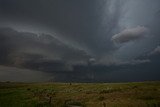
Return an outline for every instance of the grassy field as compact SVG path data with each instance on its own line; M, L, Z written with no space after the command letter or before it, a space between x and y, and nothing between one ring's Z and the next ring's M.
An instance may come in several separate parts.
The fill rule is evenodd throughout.
M160 107L160 82L154 82L134 83L94 83L90 84L84 83L19 83L1 82L0 85L0 107Z

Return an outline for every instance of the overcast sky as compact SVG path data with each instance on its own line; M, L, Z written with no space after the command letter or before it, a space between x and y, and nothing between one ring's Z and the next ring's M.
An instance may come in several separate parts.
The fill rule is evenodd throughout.
M41 80L56 81L99 81L109 82L132 81L159 80L160 72L159 63L160 65L160 12L160 0L80 0L0 0L0 75L0 79L3 75L2 81L12 80L21 81L21 79L16 79L26 75L26 81L32 81L34 76L37 81ZM10 71L13 69L12 73L17 70L12 78ZM20 71L24 72L21 74L18 72ZM29 75L25 73L29 71ZM3 74L6 73L6 78Z

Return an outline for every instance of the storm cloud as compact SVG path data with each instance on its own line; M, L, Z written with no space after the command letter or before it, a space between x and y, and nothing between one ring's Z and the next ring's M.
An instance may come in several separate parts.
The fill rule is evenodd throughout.
M58 62L56 61L63 62L67 61L68 65L70 63L76 63L86 61L84 62L88 61L91 56L84 51L82 50L77 49L71 46L69 46L63 43L51 35L45 34L36 34L28 32L19 32L10 28L1 28L0 30L1 40L0 38L1 49L1 53L2 53L0 57L2 59L1 62L3 64L9 64L13 65L18 66L28 63L39 62L49 62L53 60L53 61Z
M153 54L159 52L160 38L160 30L159 32L160 24L160 1L158 0L150 1L152 0L73 0L13 0L0 0L0 65L10 67L14 67L25 72L32 72L37 71L49 74L54 77L53 81L116 81L121 80L125 81L130 80L130 81L147 80L156 80L160 70L158 64L159 54ZM125 74L128 76L135 75L133 79L125 78ZM153 73L152 68L156 68ZM139 78L135 77L140 74ZM116 75L122 76L120 78Z

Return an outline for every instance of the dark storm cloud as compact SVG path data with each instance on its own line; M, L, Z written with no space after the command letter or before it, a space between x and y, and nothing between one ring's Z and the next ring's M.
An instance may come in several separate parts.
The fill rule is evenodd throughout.
M84 80L108 81L117 80L131 80L141 80L150 79L154 80L154 75L156 79L159 72L158 61L159 55L143 56L150 53L158 52L158 48L155 48L160 45L160 11L160 1L158 0L150 1L152 0L78 0L7 0L0 0L0 26L2 27L0 30L0 64L2 65L15 66L20 68L24 68L48 72L54 72L55 80L75 80L79 81ZM99 77L94 78L92 71ZM132 79L126 77L131 76L134 75ZM153 73L149 72L154 69ZM10 28L3 28L7 26ZM149 77L150 73L152 77Z
M0 34L0 64L4 64L7 63L8 57L7 55L11 52L13 45L11 45L11 43L9 41L8 37L7 37L2 34ZM0 29L0 32L4 32L3 29ZM9 29L9 31L10 31L10 30ZM12 31L12 33L13 33L13 32Z
M1 64L8 65L10 65L20 67L24 67L32 69L38 69L42 66L51 64L53 70L57 71L58 69L61 70L67 69L66 65L65 63L69 64L78 63L83 62L81 63L86 63L89 59L91 56L88 55L85 51L76 49L70 46L68 46L65 44L64 44L52 36L50 35L44 34L40 34L38 35L33 33L25 32L19 32L10 28L1 28L0 31L0 38L1 54L0 58L1 60ZM50 69L46 67L46 69L45 68L42 70L47 70Z
M104 53L109 49L111 48L111 44L109 42L108 36L111 36L118 23L118 22L120 15L121 8L120 3L120 1L116 1L104 0L100 1L96 0L89 1L91 0L67 0L69 1L63 0L47 0L49 1L43 0L16 0L12 1L8 0L1 0L1 4L0 9L1 10L3 11L1 15L3 15L6 19L4 20L12 20L16 21L19 20L24 22L28 22L30 21L36 23L40 23L45 26L50 27L48 28L53 29L62 34L62 38L66 40L70 40L74 42L79 45L83 48L87 48L87 49L95 54L100 54ZM112 10L110 9L115 8Z

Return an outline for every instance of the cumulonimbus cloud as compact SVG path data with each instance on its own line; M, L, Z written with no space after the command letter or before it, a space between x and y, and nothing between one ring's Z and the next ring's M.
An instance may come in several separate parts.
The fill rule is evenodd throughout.
M112 36L111 40L115 43L121 43L119 44L124 43L136 40L142 38L146 35L147 35L148 31L149 31L148 28L139 26L134 28L128 29L126 29L119 33L113 36Z
M55 38L51 35L45 34L38 35L34 33L28 32L19 32L11 28L0 28L0 65L4 65L13 66L21 68L33 69L35 70L50 71L55 70L53 71L58 71L71 70L70 66L75 63L86 63L91 56L86 52L83 50L76 48L73 47L62 42Z

